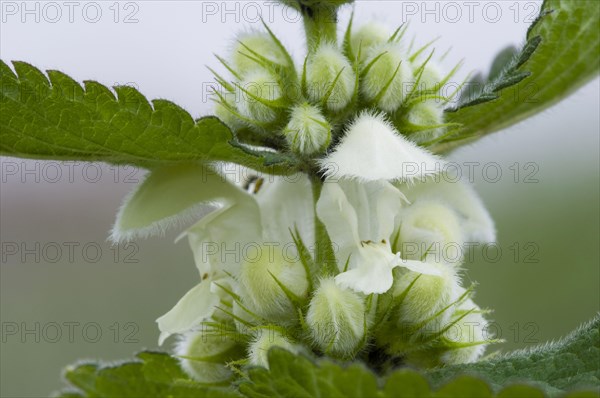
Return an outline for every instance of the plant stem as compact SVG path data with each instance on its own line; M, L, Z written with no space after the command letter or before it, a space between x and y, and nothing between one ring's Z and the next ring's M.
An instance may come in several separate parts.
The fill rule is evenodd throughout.
M323 186L323 182L317 175L311 174L310 175L313 196L314 216L315 240L315 246L314 251L315 261L324 275L334 275L338 273L338 268L331 240L324 225L318 217L316 212L317 202L319 199Z
M337 43L337 7L330 5L315 5L313 6L302 6L301 10L303 17L306 35L308 49L310 53L314 52L321 42L327 42L335 44Z

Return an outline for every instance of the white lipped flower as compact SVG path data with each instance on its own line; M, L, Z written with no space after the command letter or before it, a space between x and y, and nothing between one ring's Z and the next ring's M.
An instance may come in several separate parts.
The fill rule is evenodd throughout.
M314 244L314 212L312 208L312 191L308 179L304 176L274 177L254 196L239 188L207 166L196 164L168 166L153 171L148 177L126 200L118 214L113 231L113 241L119 241L161 233L169 227L203 215L206 204L215 204L221 207L206 215L184 233L190 243L199 273L200 282L184 295L174 308L157 320L161 334L159 340L160 345L170 335L184 333L196 327L215 313L215 309L227 294L220 286L230 287L236 283L231 277L237 275L247 248L267 242L279 248L291 242L290 229L297 228L301 238L309 248Z
M411 216L411 206L421 206L426 203L435 203L439 206L443 206L456 217L460 226L461 234L457 233L455 229L449 225L452 221L448 220L444 233L447 239L453 236L453 240L461 244L470 243L494 243L496 239L496 231L493 219L487 210L482 200L470 184L464 181L456 180L447 174L441 173L434 178L414 180L410 183L395 183L411 204L412 205L404 209L397 221L399 225ZM447 216L448 219L453 217Z
M392 246L395 220L405 199L400 191L387 181L360 182L353 180L342 180L338 182L325 182L317 206L317 215L324 224L335 248L336 259L340 273L335 278L336 283L343 287L367 294L376 293L385 293L393 284L393 268L400 266L419 273L439 275L439 270L425 262L400 259L400 253L393 253Z
M420 260L429 259L440 262L449 263L460 263L462 259L462 250L464 243L463 231L458 215L455 211L440 200L419 200L414 203L403 208L398 219L398 240L395 249L403 253L403 258Z
M410 181L435 175L440 172L445 162L425 149L418 146L397 132L393 126L380 114L365 112L358 116L348 128L335 150L319 161L323 172L330 179L353 178L365 181L387 180Z

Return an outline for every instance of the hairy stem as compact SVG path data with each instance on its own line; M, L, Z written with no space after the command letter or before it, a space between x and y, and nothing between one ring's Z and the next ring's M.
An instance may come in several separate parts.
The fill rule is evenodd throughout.
M303 17L307 41L307 45L309 52L314 52L321 42L327 42L335 44L337 43L337 7L330 5L315 5L313 6L302 6L301 10Z

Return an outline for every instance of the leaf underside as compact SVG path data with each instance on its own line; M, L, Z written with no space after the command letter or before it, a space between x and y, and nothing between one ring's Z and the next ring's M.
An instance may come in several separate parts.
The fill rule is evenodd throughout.
M544 0L540 15L527 32L526 45L507 62L504 58L504 68L498 73L498 63L493 67L488 80L484 85L467 86L465 90L472 90L471 95L462 96L458 106L446 110L447 123L458 123L462 126L447 133L430 149L437 153L444 153L496 131L509 127L551 106L572 93L597 75L600 68L600 3L596 0Z

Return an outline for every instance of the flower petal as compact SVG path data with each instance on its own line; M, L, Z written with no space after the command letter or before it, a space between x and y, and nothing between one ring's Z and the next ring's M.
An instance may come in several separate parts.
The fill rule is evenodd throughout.
M183 164L179 165L162 167L151 172L144 182L135 189L125 200L117 215L116 221L112 231L112 240L116 242L160 234L171 226L183 223L198 216L203 213L202 203L230 199L241 191L209 168L198 164Z
M338 267L342 268L346 262L357 249L360 245L359 231L357 214L354 208L349 202L342 188L338 183L326 183L323 186L316 208L318 217L325 226L331 240L334 249Z
M459 217L464 236L465 242L493 243L496 239L496 232L493 220L484 205L482 201L470 184L462 181L451 181L442 174L431 180L412 184L404 184L398 185L399 189L405 194L411 203L427 200L433 200L445 203L457 213Z
M400 259L399 266L407 269L411 271L427 275L442 276L443 274L439 269L440 265L436 264L432 264L425 262L414 260L406 260Z
M188 241L193 252L196 265L202 278L208 276L213 277L217 271L223 270L235 274L240 266L242 256L248 244L262 241L262 229L259 209L255 199L241 191L234 203L226 203L224 207L214 211L189 228L184 234L188 236Z
M219 296L211 292L211 284L210 280L204 280L186 293L170 311L156 320L160 331L159 346L171 335L188 331L197 326L204 320L212 315L214 308L219 302Z
M327 177L332 179L349 178L356 178L369 181L382 180L395 180L408 181L436 174L442 169L444 164L442 160L407 139L396 131L393 126L380 115L372 115L368 113L363 113L352 124L335 150L320 162L323 171Z
M377 244L367 244L358 251L358 255L353 262L353 268L345 272L338 274L335 278L335 282L342 287L351 289L366 294L374 293L379 294L384 293L392 287L393 281L393 276L392 269L400 264L399 254L394 256L387 245Z
M309 180L303 173L284 177L267 176L270 182L265 181L256 196L260 209L264 236L265 240L286 243L293 242L289 231L297 228L304 243L308 247L312 247L314 243L314 215L312 188Z
M342 180L338 183L343 190L347 200L357 213L359 236L362 241L370 240L378 242L382 240L389 240L394 230L395 218L400 212L403 204L406 200L403 194L394 186L386 181L380 181L362 182L355 180Z

